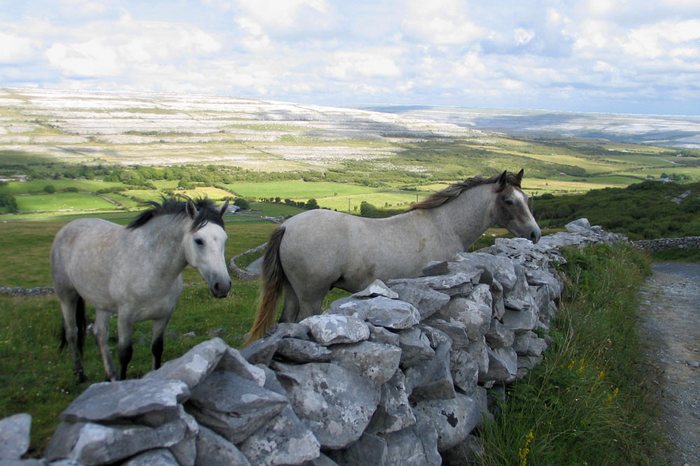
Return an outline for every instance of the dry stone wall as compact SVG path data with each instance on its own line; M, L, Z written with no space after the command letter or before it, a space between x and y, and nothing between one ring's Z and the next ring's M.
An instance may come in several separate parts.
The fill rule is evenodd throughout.
M537 244L518 239L498 240L494 246L475 253L459 253L453 261L430 264L422 277L374 283L364 291L333 303L327 312L295 324L280 324L271 335L238 352L218 337L202 343L140 379L93 384L66 409L42 460L28 460L36 464L215 465L423 465L462 464L479 450L478 439L471 433L489 414L489 391L518 380L540 361L548 345L546 333L559 305L563 282L553 266L563 262L560 247L622 240L582 219L567 225L568 232L546 236ZM0 448L0 458L19 461L27 446L7 452ZM19 426L6 432L26 432L27 416L18 417Z

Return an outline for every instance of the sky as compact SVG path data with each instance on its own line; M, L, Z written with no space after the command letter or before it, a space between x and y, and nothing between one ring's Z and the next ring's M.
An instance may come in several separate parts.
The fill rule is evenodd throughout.
M391 105L426 105L483 108L655 114L700 114L700 0L227 0L0 0L0 87L31 87L92 90L185 93L243 97L344 107Z

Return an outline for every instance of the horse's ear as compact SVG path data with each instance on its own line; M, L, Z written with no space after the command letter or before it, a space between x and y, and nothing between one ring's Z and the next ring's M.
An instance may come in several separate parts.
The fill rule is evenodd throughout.
M517 173L516 178L518 186L520 186L524 175L524 169L522 169Z
M186 212L190 218L194 219L197 215L198 212L196 207L194 203L191 199L187 199L185 208Z
M227 199L220 211L220 216L223 218L224 215L227 211L229 204L229 200Z
M504 171L499 177L496 182L499 186L499 189L501 189L505 188L507 180L507 171Z

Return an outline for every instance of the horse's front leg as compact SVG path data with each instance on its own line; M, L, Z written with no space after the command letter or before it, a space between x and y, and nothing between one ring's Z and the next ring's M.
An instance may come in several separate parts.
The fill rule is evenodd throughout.
M97 308L94 326L94 334L100 351L106 375L111 382L116 380L116 373L113 364L108 344L109 332L109 320L112 314L107 311Z
M132 342L133 328L133 322L130 317L130 313L125 309L121 309L118 315L118 349L120 364L120 380L126 380L127 367L132 358L133 352Z
M153 370L160 368L162 360L162 355L164 347L164 332L172 314L173 310L171 310L163 319L154 320L152 330L152 343L151 348L153 356Z

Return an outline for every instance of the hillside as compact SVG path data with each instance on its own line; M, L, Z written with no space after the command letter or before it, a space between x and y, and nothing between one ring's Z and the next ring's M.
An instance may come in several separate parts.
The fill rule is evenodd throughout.
M577 195L556 196L544 195L534 200L535 214L541 226L547 227L560 227L572 220L585 216L593 223L612 231L623 233L631 239L650 239L668 237L697 236L700 232L700 183L681 184L670 182L658 182L646 181L623 189L608 188Z

